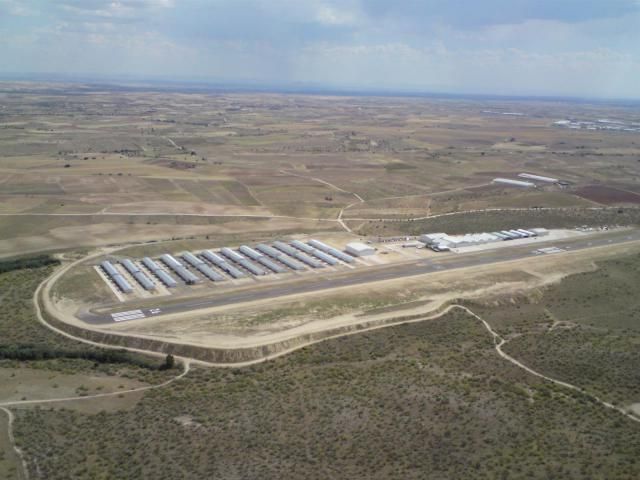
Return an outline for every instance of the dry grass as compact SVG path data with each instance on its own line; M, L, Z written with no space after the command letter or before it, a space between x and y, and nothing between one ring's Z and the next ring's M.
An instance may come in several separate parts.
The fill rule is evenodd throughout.
M547 174L576 182L576 189L595 182L633 191L638 172L638 148L631 135L614 135L603 132L575 132L549 127L553 121L568 115L591 117L613 115L625 119L635 112L620 106L425 99L259 95L218 95L113 91L106 95L84 90L83 95L75 95L74 86L1 85L13 93L5 98L4 121L0 136L0 213L97 213L103 211L130 213L280 214L304 217L333 218L355 198L310 178L315 177L362 196L368 203L346 211L351 216L397 217L463 209L473 206L583 206L591 203L574 196L571 191L545 191L530 195L517 190L481 194L472 187L489 182L495 176L510 176L522 171ZM103 218L85 218L86 238L73 226L77 223L63 216L45 220L37 218L3 219L0 223L0 255L26 250L46 250L55 246L94 245L168 237L225 233L219 226L204 230L194 223L171 229L172 222L154 224L124 220L116 228ZM529 114L515 119L481 114L483 110L509 109ZM458 194L437 194L459 188ZM293 177L282 170L307 177Z

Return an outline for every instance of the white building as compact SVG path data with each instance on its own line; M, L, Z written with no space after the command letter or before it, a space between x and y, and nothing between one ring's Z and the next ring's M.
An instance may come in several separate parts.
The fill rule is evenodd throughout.
M555 183L559 182L559 180L555 178L542 176L526 173L519 173L518 177L536 181L551 183Z
M447 234L445 233L435 233L431 234L424 234L419 237L419 241L427 245L431 245L438 242L438 240L442 238L447 236Z
M447 247L450 249L454 249L471 246L480 245L508 240L519 239L547 235L548 231L543 228L534 228L526 230L522 229L490 233L478 233L459 235L449 235L444 233L424 234L419 237L419 241L432 248L434 247L438 248Z
M358 257L372 255L376 252L374 248L369 245L363 243L357 242L353 242L346 245L346 252L351 255Z
M479 233L460 235L450 235L438 233L439 234L426 234L421 236L419 240L427 245L445 246L451 248L457 248L475 245L479 245L494 242L502 241L504 239L494 234L486 233Z
M503 178L494 178L492 182L492 183L496 183L514 186L529 188L535 188L535 184L530 182L523 181Z

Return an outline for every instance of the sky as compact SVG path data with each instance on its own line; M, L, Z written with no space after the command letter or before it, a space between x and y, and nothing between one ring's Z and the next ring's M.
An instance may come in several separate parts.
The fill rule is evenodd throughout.
M592 97L640 99L640 0L0 0L0 73L49 73L114 79L131 77L199 80L228 83L241 82L267 86L310 85L329 88L423 92Z

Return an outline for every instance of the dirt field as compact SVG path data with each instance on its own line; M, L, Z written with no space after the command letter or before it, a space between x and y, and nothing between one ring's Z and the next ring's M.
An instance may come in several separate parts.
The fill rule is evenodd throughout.
M99 393L115 392L146 385L145 383L116 376L76 374L66 374L43 369L4 366L0 365L0 402L20 400L38 400L52 398L58 398L89 395Z
M601 204L611 205L614 204L640 204L640 194L629 191L621 190L614 188L605 186L593 185L588 185L577 190L576 195Z
M2 84L8 94L2 97L0 144L0 257L25 252L163 239L224 235L235 232L331 230L343 228L335 221L343 210L344 218L405 218L476 208L515 207L582 207L637 203L631 192L638 191L639 148L633 135L555 129L552 122L568 116L634 118L634 107L561 103L428 99L344 97L262 94L221 94L88 90L66 85ZM556 177L572 183L567 189L541 184L535 191L489 186L495 176L513 177L523 171ZM526 114L515 118L483 114L485 110L513 109ZM178 216L178 221L161 215Z

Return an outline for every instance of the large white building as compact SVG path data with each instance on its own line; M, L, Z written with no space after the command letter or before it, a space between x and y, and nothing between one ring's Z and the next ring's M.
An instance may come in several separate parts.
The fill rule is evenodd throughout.
M420 242L428 246L443 247L447 247L450 249L471 246L516 239L541 236L547 235L548 231L542 228L533 228L535 229L523 230L516 232L517 230L488 233L478 233L459 235L450 235L443 233L424 234L419 237Z
M526 173L520 173L517 177L524 178L530 180L545 182L550 183L558 183L559 179L543 176Z
M353 242L346 245L346 252L351 255L358 257L371 255L375 254L375 249L369 245L359 242Z
M530 182L523 181L503 178L494 178L492 182L493 183L504 184L506 185L522 187L527 188L535 188L536 185L534 183Z

